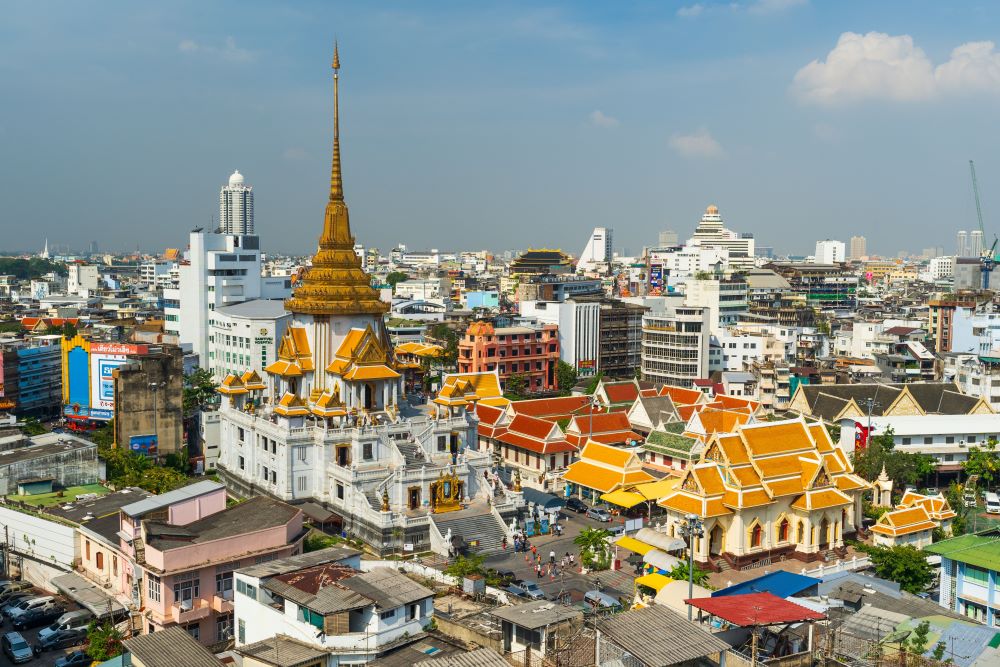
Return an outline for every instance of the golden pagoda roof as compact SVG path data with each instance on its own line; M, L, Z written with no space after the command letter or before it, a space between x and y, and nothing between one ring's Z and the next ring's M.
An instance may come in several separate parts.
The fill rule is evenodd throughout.
M333 66L334 72L334 137L329 200L326 207L323 231L319 239L319 246L310 267L305 270L300 285L293 290L292 297L285 301L286 310L294 313L314 315L351 315L364 314L381 315L389 310L389 304L382 301L361 266L361 261L354 251L355 240L350 230L348 209L344 197L341 169L339 130L339 53L335 47Z

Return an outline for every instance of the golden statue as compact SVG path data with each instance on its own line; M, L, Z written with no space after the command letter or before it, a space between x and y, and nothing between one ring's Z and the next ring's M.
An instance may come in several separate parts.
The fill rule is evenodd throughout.
M513 490L516 492L520 492L522 490L521 485L521 475L519 469L515 469Z
M389 495L387 489L383 489L381 511L384 512L390 512L390 502Z
M464 484L453 471L447 475L442 472L438 480L430 484L432 510L437 513L460 510L464 489Z

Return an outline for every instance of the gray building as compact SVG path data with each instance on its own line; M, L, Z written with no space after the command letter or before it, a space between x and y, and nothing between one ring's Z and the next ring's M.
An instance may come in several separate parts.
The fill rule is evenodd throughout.
M24 438L15 443L4 443L15 445L0 452L0 495L17 495L18 484L31 480L51 480L54 487L67 487L98 483L97 444L66 434L49 433L29 438Z

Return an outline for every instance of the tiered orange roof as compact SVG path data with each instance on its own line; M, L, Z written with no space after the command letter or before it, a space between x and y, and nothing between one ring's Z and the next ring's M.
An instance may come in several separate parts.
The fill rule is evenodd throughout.
M850 464L839 448L834 448L828 437L817 432L815 426L799 420L737 425L733 433L712 435L699 463L687 470L678 489L660 501L664 507L678 511L699 501L707 509L714 500L734 511L773 503L777 498L793 496L791 507L808 510L847 505L854 501L844 492L867 488L868 484L854 474Z
M733 410L706 408L693 413L685 426L684 435L706 442L714 433L732 433L737 426L749 423L752 417L749 412L741 410Z
M875 533L896 537L936 528L938 524L932 520L926 508L920 505L907 508L894 510L883 514L871 529Z
M571 464L563 477L565 481L605 493L627 486L655 481L654 477L642 470L642 463L635 452L590 441L584 447L580 454L580 460Z
M574 416L566 428L566 436L567 440L578 447L583 445L588 441L594 441L606 444L628 445L633 442L640 442L643 437L632 430L627 413L623 412L611 412L609 413L598 413L582 416Z
M294 416L304 416L309 414L309 409L303 403L299 397L290 392L286 392L275 407L274 412L281 415L289 417Z
M227 395L236 395L248 393L248 390L241 378L233 374L228 374L223 380L217 389L218 392Z
M498 407L504 407L511 402L504 397L500 385L498 372L494 371L446 374L442 384L441 394L445 393L450 387L461 386L464 390L472 390L468 395L470 400L475 400L482 404L492 405Z
M911 490L907 490L897 506L898 509L903 509L920 506L924 508L931 519L938 521L945 521L956 517L957 513L951 508L949 503L945 497L941 493L931 496L920 494Z
M400 374L392 368L393 361L388 351L379 340L370 325L363 328L352 328L345 337L335 354L334 359L325 369L329 372L350 381L385 380L399 378Z
M314 365L306 331L303 327L291 326L285 331L278 348L278 360L266 367L265 371L271 374L287 377L300 377L305 372L314 370Z
M508 425L504 428L500 429L494 437L498 442L539 454L549 454L576 451L576 447L568 442L556 424L548 421L526 415L515 415Z

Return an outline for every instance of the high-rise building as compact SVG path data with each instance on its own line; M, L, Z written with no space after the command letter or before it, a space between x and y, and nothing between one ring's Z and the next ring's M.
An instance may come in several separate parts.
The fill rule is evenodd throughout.
M852 236L850 240L850 253L848 259L853 260L860 260L868 255L867 250L867 241L865 236Z
M678 235L676 231L670 230L666 230L659 232L658 243L659 247L666 247L678 245Z
M968 232L964 231L958 231L956 241L956 255L959 257L969 257L969 243Z
M969 235L969 252L968 256L973 257L979 257L983 254L984 248L983 232L979 230L972 230Z
M728 266L733 269L749 269L754 267L755 243L754 238L744 238L739 234L723 227L723 220L716 205L709 205L701 219L689 244L706 248L711 247L723 249L728 252Z
M814 263L821 264L835 264L845 262L845 245L843 242L827 239L816 243L814 259Z
M594 229L580 257L577 268L584 271L594 270L598 264L610 264L613 258L613 230L609 228L599 227Z
M644 314L642 320L641 365L642 379L658 383L686 387L692 386L694 380L708 377L709 366L710 312L708 308L696 307L668 307L665 311Z
M237 170L229 178L228 185L220 189L220 207L219 228L222 234L254 235L254 203L252 186L245 184L243 175Z

